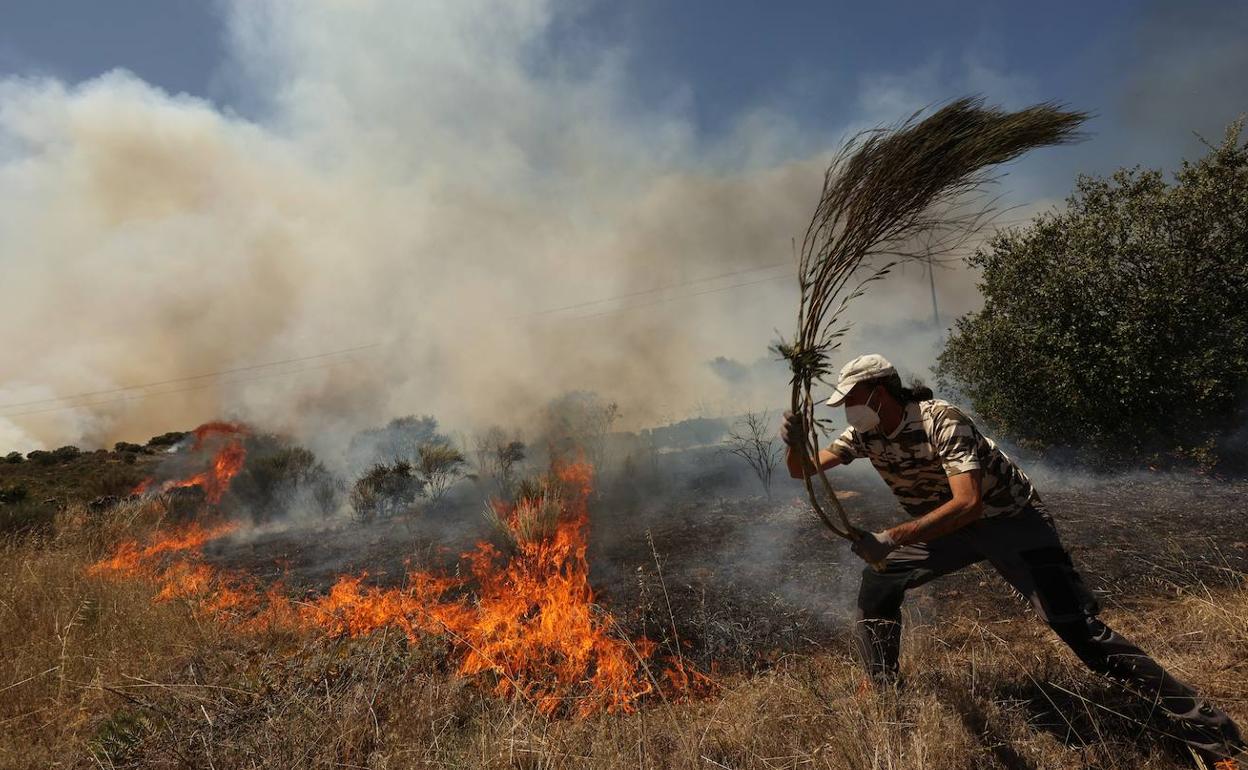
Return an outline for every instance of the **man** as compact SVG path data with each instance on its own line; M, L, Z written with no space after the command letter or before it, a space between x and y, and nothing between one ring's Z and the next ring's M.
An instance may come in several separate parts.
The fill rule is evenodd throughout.
M901 633L900 610L906 590L985 559L1008 581L1090 669L1120 679L1156 702L1174 719L1198 763L1221 770L1240 767L1233 757L1245 747L1235 722L1163 669L1158 663L1098 619L1098 604L1076 571L1028 476L957 408L934 398L928 388L905 389L894 367L880 355L868 353L845 364L829 406L844 404L849 427L815 460L823 470L868 457L913 520L861 537L851 548L866 561L884 567L864 569L858 600L857 645L871 680L885 684L896 682ZM801 417L786 412L782 436L789 449L786 462L793 478L804 478L817 471L801 449L806 433Z

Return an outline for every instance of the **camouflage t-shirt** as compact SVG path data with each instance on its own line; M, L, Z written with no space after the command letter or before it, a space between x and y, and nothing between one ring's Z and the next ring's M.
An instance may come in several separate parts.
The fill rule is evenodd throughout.
M1039 498L1029 478L991 439L981 434L971 419L953 405L940 400L907 403L898 431L888 437L879 430L860 432L850 426L827 448L845 464L859 457L868 457L908 513L916 517L927 513L953 498L948 477L976 469L982 470L983 515L987 517L1014 514Z

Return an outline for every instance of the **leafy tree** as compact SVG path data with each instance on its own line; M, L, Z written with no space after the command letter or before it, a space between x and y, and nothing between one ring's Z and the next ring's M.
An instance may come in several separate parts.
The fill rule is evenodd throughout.
M1066 448L1082 459L1113 463L1193 462L1203 467L1244 467L1244 442L1232 440L1248 402L1248 152L1239 142L1242 121L1229 127L1225 140L1196 162L1185 162L1169 184L1159 170L1123 169L1108 178L1081 176L1065 210L1038 216L1028 227L1000 232L968 262L982 271L983 310L959 318L936 367L942 386L960 389L986 421L1033 448Z

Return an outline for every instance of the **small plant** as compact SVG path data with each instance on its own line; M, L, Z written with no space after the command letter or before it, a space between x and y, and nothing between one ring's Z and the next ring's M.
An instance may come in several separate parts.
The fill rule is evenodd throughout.
M287 513L302 505L312 504L321 515L328 515L336 510L338 503L338 489L333 477L312 452L302 447L280 446L261 452L251 452L243 469L231 482L231 498L248 509L254 519L262 520Z
M391 518L396 515L410 511L424 490L424 482L414 474L412 464L400 460L392 464L377 463L362 477L355 482L349 496L349 501L357 520L365 523L378 519Z
M431 506L437 506L451 486L464 476L466 460L460 451L448 443L435 442L422 445L418 448L415 469L423 485L424 491L429 498Z
M32 450L26 454L26 459L32 462L42 465L52 465L56 463L57 459L52 452L45 450Z
M190 434L180 431L174 431L158 435L150 439L147 446L153 448L166 448L174 446L185 439Z
M537 543L548 539L554 535L562 509L560 484L548 477L522 479L518 484L515 502L510 505L500 500L495 500L486 505L483 512L485 517L502 537L513 547L526 543Z
M478 473L483 477L493 478L504 498L510 496L516 481L515 477L517 466L526 458L526 445L516 437L508 435L502 428L495 426L478 435L475 442Z
M54 459L59 462L63 462L75 459L83 453L77 446L67 445L58 448L51 453Z
M771 428L771 415L765 411L760 413L749 412L732 426L725 442L725 451L740 458L746 462L762 484L766 496L770 499L772 481L775 469L779 464L782 453L780 444Z
M4 462L10 464L19 464L24 462L24 457L19 451L10 451L4 458Z
M16 485L9 487L0 487L0 504L6 504L19 503L25 500L29 496L26 488L20 485Z

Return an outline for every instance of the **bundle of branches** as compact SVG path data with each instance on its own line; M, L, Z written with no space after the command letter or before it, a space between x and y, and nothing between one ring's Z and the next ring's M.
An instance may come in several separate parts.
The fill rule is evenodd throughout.
M839 319L849 302L864 293L869 283L885 276L899 261L948 256L992 218L993 202L982 203L982 187L992 180L991 167L1015 159L1029 149L1072 142L1086 114L1047 103L1014 112L985 107L981 98L961 98L920 120L920 112L894 127L865 131L848 140L826 171L820 200L797 255L800 296L797 334L790 340L781 340L776 349L789 362L792 373L791 409L804 417L807 433L803 450L808 458L818 457L818 428L811 389L831 373L829 356L848 329ZM815 514L831 531L850 540L863 533L850 522L826 475L820 470L815 474L837 517L835 522L827 513L810 476L805 485Z

